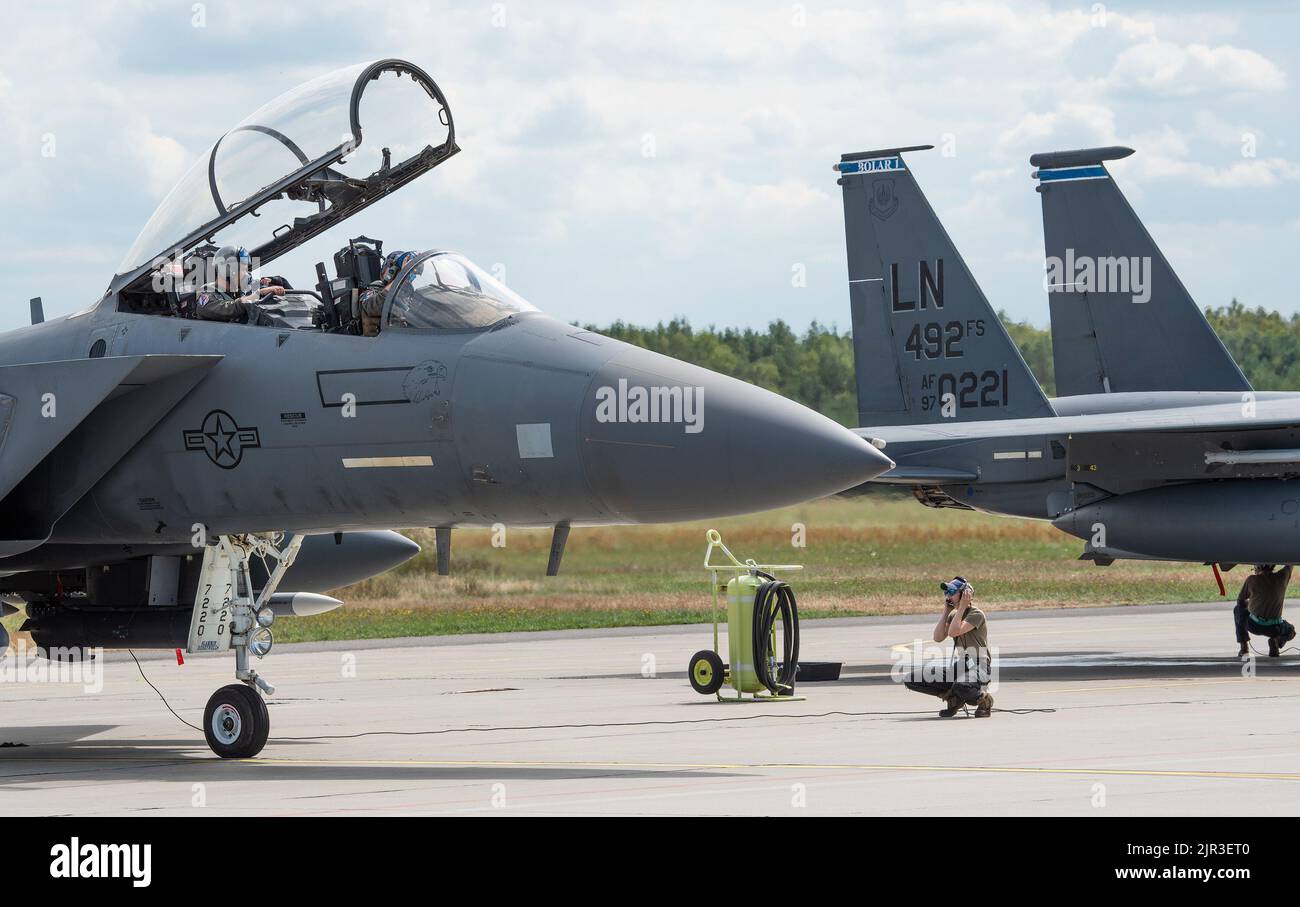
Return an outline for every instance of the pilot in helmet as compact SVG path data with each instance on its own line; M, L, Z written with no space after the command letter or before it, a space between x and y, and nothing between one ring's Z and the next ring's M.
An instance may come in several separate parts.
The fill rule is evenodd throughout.
M201 287L195 302L195 315L198 319L240 323L275 325L275 321L260 311L255 303L264 295L283 295L283 288L276 286L253 289L250 273L251 258L244 247L224 246L216 252L211 262L212 281Z
M377 336L380 328L380 320L390 287L395 279L415 256L415 252L397 251L389 254L385 259L380 271L379 278L367 286L359 298L363 336Z

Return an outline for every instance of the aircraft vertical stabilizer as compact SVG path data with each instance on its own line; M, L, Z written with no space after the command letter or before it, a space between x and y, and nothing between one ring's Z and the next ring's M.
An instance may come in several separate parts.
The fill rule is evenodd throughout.
M1030 158L1041 195L1056 384L1058 396L1145 391L1250 391L1250 385L1107 171L1104 162L1129 156L1132 148L1112 147L1036 154Z
M860 426L876 426L1002 419L1054 415L1049 402L927 201L901 154L933 146L919 146L844 155L836 166L843 196Z

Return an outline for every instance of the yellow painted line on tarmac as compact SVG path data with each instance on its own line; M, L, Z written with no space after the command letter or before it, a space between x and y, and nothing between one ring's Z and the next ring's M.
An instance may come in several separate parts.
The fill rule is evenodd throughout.
M330 760L254 758L242 762L255 764L317 766L397 766L463 768L553 768L701 770L870 771L902 771L948 773L978 773L1104 776L1139 776L1143 777L1283 781L1300 782L1300 773L1137 769L1075 768L996 766L956 766L860 763L685 763L657 762L514 760Z

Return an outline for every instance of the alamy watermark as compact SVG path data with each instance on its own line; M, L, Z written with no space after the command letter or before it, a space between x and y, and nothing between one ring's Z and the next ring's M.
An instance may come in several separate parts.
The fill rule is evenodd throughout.
M187 258L178 255L174 257L161 256L153 260L152 289L158 293L176 293L193 292L205 287L220 285L232 291L243 291L251 288L250 275L259 270L261 263L259 258L220 258L215 255L192 255Z
M596 389L596 421L602 423L671 423L682 424L686 434L700 433L704 427L704 388L700 386L629 386L628 379L619 379L617 388L606 385Z
M1048 255L1045 260L1046 272L1043 287L1050 293L1110 293L1131 295L1133 303L1144 304L1151 300L1152 262L1150 256L1117 256L1097 257L1076 255L1075 250L1069 247L1064 257Z
M104 687L103 648L59 647L42 648L29 645L25 639L18 639L5 657L0 658L0 684L80 684L86 693L98 694Z
M49 869L51 878L63 879L94 878L129 879L135 889L149 887L151 883L152 844L129 844L83 843L74 835L67 844L54 844L50 850L51 861Z
M906 682L936 684L949 683L972 683L981 685L991 693L996 693L999 685L999 647L964 647L955 645L950 649L942 644L933 644L916 638L910 648L896 648L891 651L891 678L896 684Z

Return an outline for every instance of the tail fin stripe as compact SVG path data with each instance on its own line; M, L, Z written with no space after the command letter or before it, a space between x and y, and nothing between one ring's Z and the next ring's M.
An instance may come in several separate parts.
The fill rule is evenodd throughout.
M1075 167L1047 170L1041 169L1037 171L1036 176L1041 182L1057 182L1087 179L1108 179L1108 174L1104 166L1097 166Z

